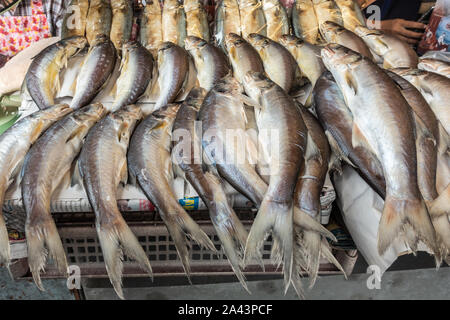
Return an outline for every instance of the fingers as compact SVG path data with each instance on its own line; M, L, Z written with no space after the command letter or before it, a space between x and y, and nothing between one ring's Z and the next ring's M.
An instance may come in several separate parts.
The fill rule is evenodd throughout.
M409 30L405 28L399 32L403 36L411 38L415 38L420 39L422 37L423 33L420 33Z
M425 24L413 21L405 20L402 19L402 25L406 28L424 29L426 28L426 26Z

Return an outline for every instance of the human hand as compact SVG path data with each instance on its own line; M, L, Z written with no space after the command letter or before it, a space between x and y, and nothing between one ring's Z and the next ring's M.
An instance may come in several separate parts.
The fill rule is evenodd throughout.
M423 32L416 32L409 29L417 29L424 30L426 26L425 24L413 21L406 20L402 19L392 19L390 20L385 20L381 21L381 30L391 33L410 44L415 44L419 41L423 34Z

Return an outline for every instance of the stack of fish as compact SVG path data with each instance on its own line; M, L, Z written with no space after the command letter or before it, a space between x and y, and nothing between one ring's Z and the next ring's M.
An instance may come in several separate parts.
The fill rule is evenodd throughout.
M66 38L42 51L31 64L25 81L29 94L41 110L23 119L0 137L1 203L8 186L20 183L27 216L26 230L30 268L39 287L47 251L64 274L68 264L48 208L55 188L70 182L83 184L96 217L96 227L109 277L118 295L123 298L121 283L123 254L133 258L151 276L152 270L147 257L121 215L116 202L117 188L128 183L136 183L157 208L174 242L186 274L190 274L186 237L211 250L216 250L210 239L178 203L171 186L175 175L183 177L197 192L208 208L211 220L234 272L245 288L245 265L262 262L261 247L269 233L274 240L271 257L283 267L285 290L292 284L299 296L303 296L300 275L302 269L308 273L314 285L322 256L343 270L333 256L326 238L336 241L335 237L319 223L321 191L329 169L339 171L339 162L343 161L354 167L386 202L379 227L378 248L381 255L399 236L415 251L420 240L435 254L437 264L448 258L450 247L450 178L448 108L450 81L444 62L422 60L418 66L418 57L407 44L390 35L365 28L354 1L297 1L293 13L293 30L300 38L290 34L285 10L277 1L223 0L218 3L212 43L204 9L198 0L186 0L183 6L175 0L166 0L162 10L158 1L148 1L141 22L140 42L126 40L131 16L126 6L113 5L114 40L109 38L98 17L106 17L109 6L103 1L90 1L85 32ZM90 47L79 72L71 105L54 105L59 86L59 74L69 60L89 43ZM248 234L234 212L227 195L230 186L254 203L259 212ZM116 85L114 102L108 105L91 104L112 77L118 56L122 56ZM312 108L307 109L292 97L307 82L314 86ZM4 220L0 217L0 259L9 264L9 247ZM318 41L328 43L324 48L317 46ZM201 120L202 130L195 124Z

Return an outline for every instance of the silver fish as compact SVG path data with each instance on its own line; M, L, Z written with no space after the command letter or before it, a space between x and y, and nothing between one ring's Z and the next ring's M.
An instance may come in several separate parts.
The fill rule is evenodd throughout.
M75 55L85 47L87 43L84 37L75 36L77 37L66 38L46 48L37 55L33 60L29 68L25 77L25 81L26 87L32 99L40 109L44 109L55 104L54 98L60 88L59 75L61 69L65 67L69 58Z
M111 2L112 14L111 29L110 36L111 40L118 51L120 53L124 44L130 40L132 31L133 21L133 9L132 2L125 0L115 0Z
M428 58L422 59L422 57L419 61L418 67L419 69L427 71L432 72L445 76L445 77L450 78L450 63L443 61L435 59Z
M62 274L67 275L68 264L63 246L50 211L50 206L52 195L56 189L64 180L71 170L72 164L81 149L84 138L92 126L105 115L106 111L101 104L93 104L78 110L59 121L45 132L32 147L25 158L21 185L23 202L27 216L25 227L28 251L28 263L35 282L40 290L44 290L40 277L40 272L44 270L48 254L55 262L57 267Z
M225 50L225 38L229 33L234 33L241 36L241 25L239 8L237 0L220 0L217 5L216 10L214 29L214 36L217 47L218 46Z
M172 190L171 186L173 178L171 155L171 140L173 125L180 105L170 104L156 111L143 120L136 130L131 140L128 156L129 171L133 175L148 198L157 208L173 240L184 269L189 279L190 269L186 238L186 234L203 247L216 252L214 245L208 237L187 213L179 203Z
M209 25L207 17L207 13L200 0L184 0L184 10L186 17L186 36L193 36L198 37L203 39L208 43L210 39Z
M359 26L366 27L365 18L357 1L353 0L335 0L335 2L339 8L342 15L343 21L343 26L350 31L354 32L355 28Z
M98 93L104 86L114 70L117 58L116 51L113 44L110 40L108 36L102 35L98 35L96 39L92 44L87 55L86 56L77 78L76 85L75 94L70 105L72 109L77 109L86 105L92 101Z
M48 127L72 111L68 105L56 105L44 110L38 111L20 120L7 130L0 136L0 261L8 267L10 262L10 253L9 238L2 211L5 194L8 189L13 183L17 184L23 161L27 153L31 146Z
M294 34L298 37L312 44L317 44L319 41L319 27L312 0L295 0L292 11L292 21Z
M285 8L281 2L277 0L262 0L262 5L265 18L267 25L267 37L275 41L279 41L280 37L285 34L290 34L290 27L288 15Z
M134 105L129 105L114 113L110 114L98 123L89 133L82 149L78 163L80 172L87 195L96 217L96 228L108 275L117 295L122 299L124 298L121 285L123 253L137 261L141 268L152 276L152 270L147 257L136 237L126 223L119 210L117 203L117 190L120 184L126 184L128 175L127 166L127 149L132 132L142 115L140 108Z
M110 35L111 30L112 16L111 0L89 0L89 8L87 17L86 30L86 37L89 44L93 43L98 34Z
M238 2L240 14L241 30L242 36L245 40L251 33L258 33L263 35L267 35L267 26L262 6L261 0L240 0Z
M164 42L171 42L183 47L186 36L186 16L182 5L176 0L165 0L162 13L162 33Z
M159 0L149 0L151 1L146 1L146 5L142 14L140 26L140 38L141 44L149 50L156 60L157 55L157 51L159 47L163 41L162 32L162 13L161 6Z

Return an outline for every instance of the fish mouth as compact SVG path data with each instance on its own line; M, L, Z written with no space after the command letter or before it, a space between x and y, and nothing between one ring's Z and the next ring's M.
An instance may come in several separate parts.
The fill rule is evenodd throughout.
M163 51L171 48L177 45L173 44L175 43L169 42L163 42L159 47L159 51Z
M105 34L97 34L94 41L93 42L91 46L94 46L100 43L102 43L106 42L110 40L109 36Z
M242 44L246 42L238 35L234 33L229 33L225 38L225 43L227 47L229 47L233 46L238 47L242 45Z
M248 40L251 44L255 46L263 47L267 46L270 43L268 39L260 34L253 33L248 36Z
M196 48L200 48L205 46L207 42L202 39L194 36L187 36L185 40L185 49L189 51L190 50L192 50Z

